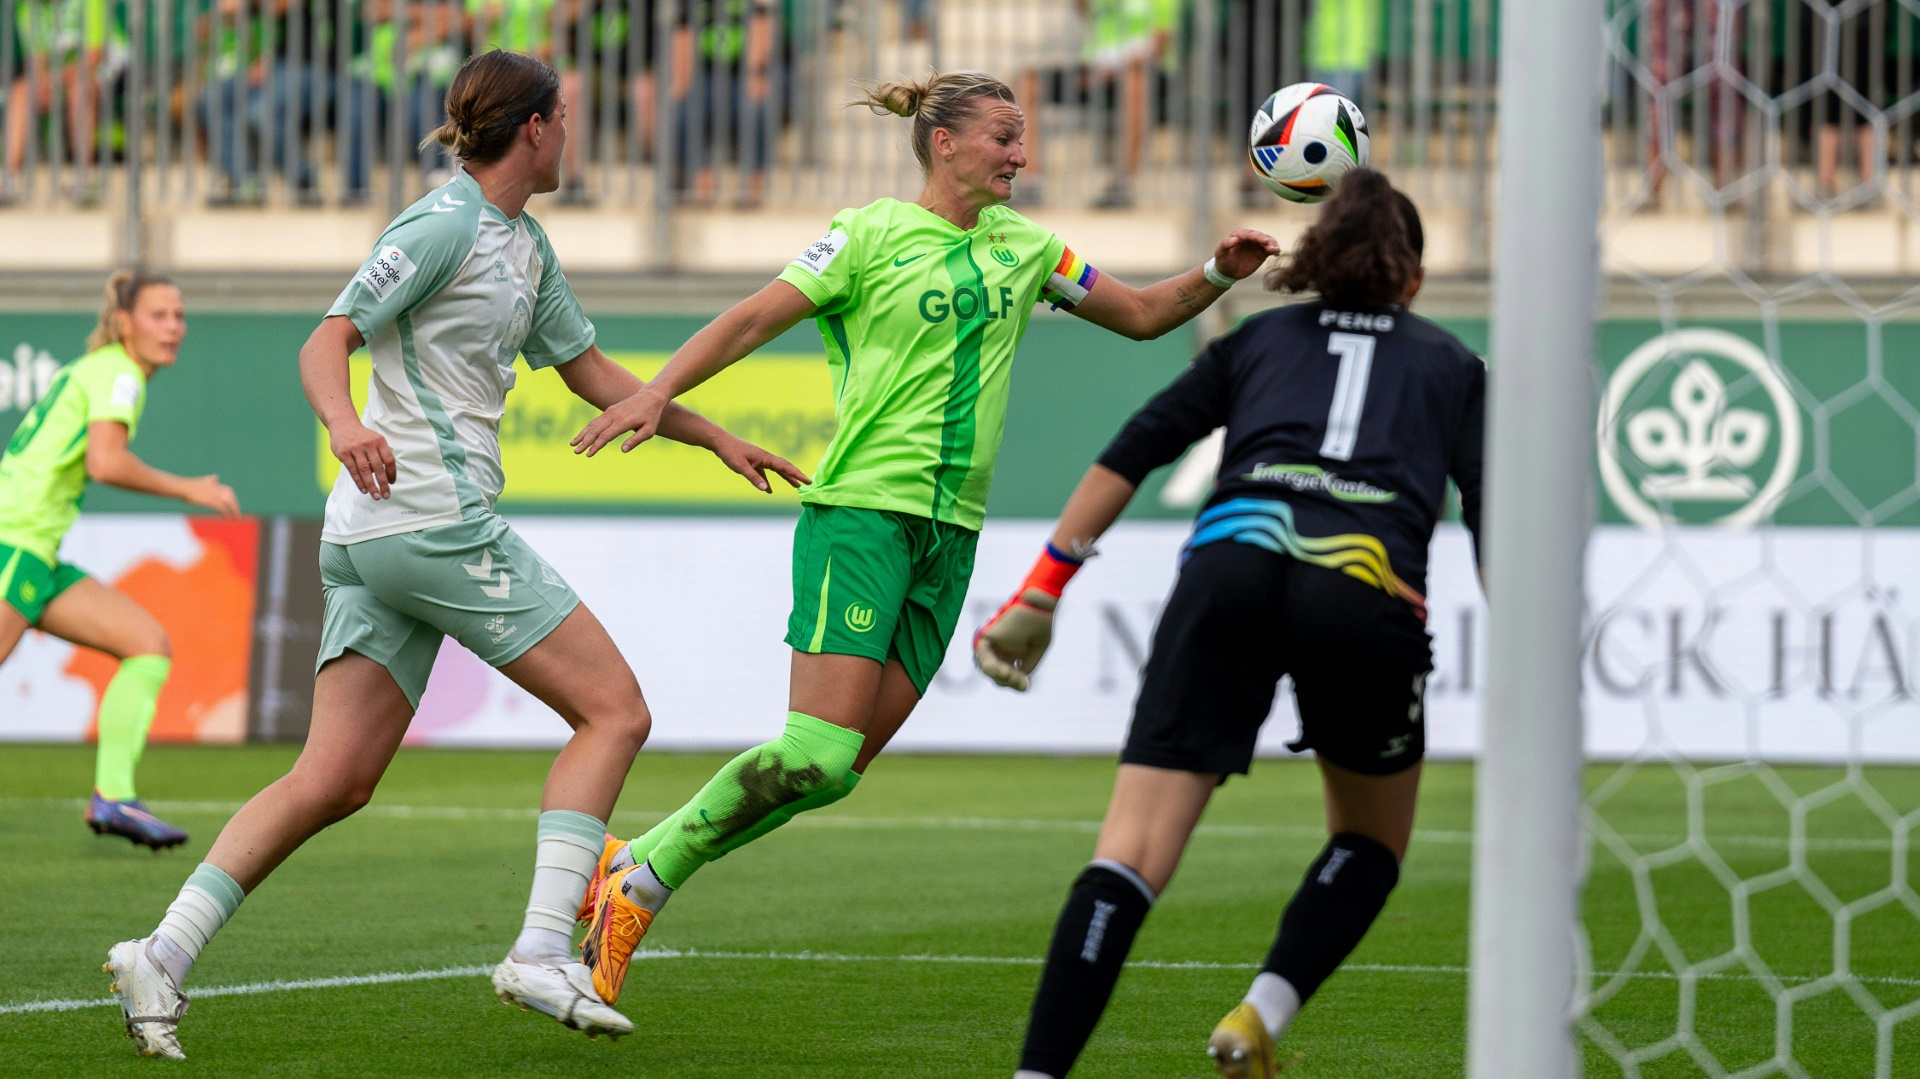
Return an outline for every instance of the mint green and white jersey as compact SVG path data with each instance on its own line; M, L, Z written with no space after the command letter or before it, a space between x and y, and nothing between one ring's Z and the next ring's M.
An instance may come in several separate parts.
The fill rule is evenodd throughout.
M572 360L593 344L596 334L562 273L545 233L529 213L510 219L487 201L477 182L463 170L392 221L374 251L327 313L349 317L367 342L373 365L363 423L386 438L398 464L391 498L377 501L359 491L343 470L328 499L322 539L349 544L472 518L490 511L504 484L497 433L506 394L514 384L516 354L538 369Z
M979 530L1003 432L1012 361L1034 305L1044 299L1066 308L1083 301L1098 275L1054 234L1002 205L983 209L974 229L965 230L913 203L885 199L837 214L827 235L794 260L779 276L813 301L832 373L837 430L801 499L810 503L902 512Z

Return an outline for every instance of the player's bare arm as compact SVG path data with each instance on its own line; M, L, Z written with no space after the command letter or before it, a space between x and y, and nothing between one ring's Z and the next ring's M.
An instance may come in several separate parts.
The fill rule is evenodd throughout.
M701 415L677 403L670 403L661 417L659 431L662 437L708 450L761 491L771 492L764 473L770 470L796 488L808 482L808 477L789 461L758 446L741 439ZM625 368L610 359L595 344L574 359L555 368L568 387L578 397L597 407L606 408L642 391L647 384Z
M299 362L303 389L314 412L329 433L329 447L360 491L376 499L388 498L397 476L396 460L385 438L364 426L353 403L350 390L350 355L366 343L350 318L336 315L323 319L301 349Z
M1256 274L1269 258L1280 253L1279 243L1272 237L1256 230L1237 229L1224 238L1216 248L1210 264L1214 276L1210 277L1207 265L1137 290L1104 273L1095 281L1086 299L1070 312L1076 316L1135 340L1152 340L1186 323L1224 295L1233 282ZM1232 279L1222 285L1215 277Z
M88 424L85 462L88 475L92 481L132 491L175 499L216 512L225 517L235 517L241 512L233 488L219 482L217 475L186 477L173 474L146 464L129 449L129 431L127 425L117 421L103 420Z
M669 402L771 341L812 314L816 306L794 286L776 280L714 319L680 347L659 374L644 388L607 409L570 441L576 452L592 456L624 432L633 432L620 446L627 453L662 430L661 423Z

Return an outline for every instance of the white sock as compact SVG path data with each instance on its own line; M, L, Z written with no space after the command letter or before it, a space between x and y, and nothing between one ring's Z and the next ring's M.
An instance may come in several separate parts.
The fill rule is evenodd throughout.
M1302 1003L1298 994L1292 985L1279 975L1271 972L1262 972L1254 980L1244 999L1246 1003L1251 1004L1260 1015L1271 1037L1277 1043L1300 1009Z
M1014 1079L1055 1079L1055 1077L1040 1072L1029 1070L1020 1070L1015 1073Z
M633 866L636 862L632 848L632 843L630 842L621 846L609 864L608 870L609 876L617 875Z
M237 909L244 898L244 892L225 872L208 863L201 863L192 873L154 932L156 940L155 953L179 986L200 952Z
M571 957L572 937L577 912L604 846L605 823L584 813L556 810L541 813L538 824L536 866L522 930L513 947L513 953L524 960Z
M628 873L622 880L621 892L630 901L654 914L658 913L674 891L663 883L652 868L649 862Z

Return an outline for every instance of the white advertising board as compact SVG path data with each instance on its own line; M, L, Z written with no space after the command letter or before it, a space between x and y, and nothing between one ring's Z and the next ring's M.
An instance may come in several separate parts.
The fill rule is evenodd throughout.
M1603 526L1590 547L1588 578L1593 625L1585 659L1588 748L1595 757L1623 757L1652 749L1710 758L1757 756L1780 760L1920 760L1920 713L1911 688L1920 636L1900 597L1920 594L1920 530L1781 529L1758 533L1696 527L1663 533ZM775 734L787 708L790 524L767 520L525 518L515 526L581 593L635 667L655 715L654 747L738 747ZM1026 695L995 687L971 667L967 638L1022 577L1051 527L1046 521L991 522L983 534L969 607L944 668L894 745L905 750L1113 752L1123 737L1155 618L1174 576L1185 522L1132 523L1116 529L1069 590L1046 663ZM1477 752L1485 613L1464 530L1448 524L1436 536L1428 581L1436 670L1429 684L1429 751L1437 757L1469 757ZM415 725L413 741L447 745L557 745L567 733L556 717L456 646L448 645ZM1282 692L1261 741L1262 754L1283 754L1298 725L1290 696Z

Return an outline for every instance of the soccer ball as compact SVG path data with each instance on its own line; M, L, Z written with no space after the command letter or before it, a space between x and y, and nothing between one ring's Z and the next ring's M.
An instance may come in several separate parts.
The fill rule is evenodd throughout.
M1256 111L1249 134L1249 161L1262 182L1283 199L1298 203L1316 203L1331 195L1339 180L1350 170L1368 165L1370 141L1366 121L1359 108L1332 88L1320 83L1297 83L1273 93Z

